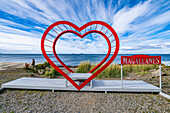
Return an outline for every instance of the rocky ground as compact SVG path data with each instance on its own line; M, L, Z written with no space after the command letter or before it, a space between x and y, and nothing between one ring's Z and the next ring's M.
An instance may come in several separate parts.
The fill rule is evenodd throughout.
M130 74L123 79L128 80L134 80L132 79L138 80L142 80L155 86L160 87L160 83L158 82L160 82L159 73L159 69L155 70L157 69L152 69L154 70L150 70L149 73L143 76L141 75L137 75L133 73L128 73ZM161 75L162 83L162 92L163 92L170 95L170 69L168 68L166 69L166 68L162 68L162 75L161 73L162 77ZM167 70L165 72L164 69Z
M96 113L103 112L127 112L131 113L136 112L170 112L170 100L167 99L163 97L158 94L150 94L144 93L146 94L139 93L133 94L135 93L108 93L108 94L97 92L99 93L89 92L61 92L57 91L53 93L50 91L43 91L23 90L6 90L0 93L0 112L12 112L10 113L17 112L98 112ZM25 76L30 76L30 70L25 70L21 68L17 69L0 70L0 85L6 82ZM156 85L160 84L155 81L159 80L157 76L151 73L157 71L150 70L151 74L145 76L141 76L133 74L130 75L125 77L125 79L141 79L155 85ZM169 76L163 76L164 85L162 86L167 86L167 88L163 87L163 91L168 94L169 94ZM44 77L37 74L34 74L35 77Z
M119 113L125 112L129 113L138 112L151 112L166 113L170 112L170 107L169 100L166 99L162 97L157 94L136 94L128 93L130 94L120 93L110 93L106 94L104 93L82 92L56 92L52 93L51 91L41 91L21 90L7 90L0 94L0 112L37 112L41 113L45 112L47 113L54 112L58 113L59 112L71 112L76 113L76 112L80 113L89 112L94 113L107 112L121 112Z

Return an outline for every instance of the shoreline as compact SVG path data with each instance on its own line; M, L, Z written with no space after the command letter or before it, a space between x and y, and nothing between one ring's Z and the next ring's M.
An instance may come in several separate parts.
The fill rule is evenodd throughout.
M0 70L4 70L18 68L24 68L25 64L26 63L12 62L0 62ZM73 68L77 68L78 66L79 65L75 66L69 66L67 67ZM35 63L35 65L42 64L44 63ZM59 65L57 66L59 67L63 67L65 66ZM32 63L27 63L30 64Z
M0 70L4 70L16 68L23 68L25 63L21 63L13 62L0 62Z
M18 68L24 68L25 64L26 63L18 62L0 62L0 70L4 70ZM80 65L70 66L68 65L68 67L72 68L76 68ZM166 65L168 64L162 62L162 64L166 66L166 67L170 66L170 65ZM35 65L42 64L44 63L35 63ZM56 66L60 67L64 67L65 66L59 65ZM30 64L32 63L27 63ZM119 63L118 65L120 65Z

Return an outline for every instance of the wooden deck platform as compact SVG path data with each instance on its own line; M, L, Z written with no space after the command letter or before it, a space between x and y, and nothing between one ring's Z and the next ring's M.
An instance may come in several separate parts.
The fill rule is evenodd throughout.
M92 85L94 87L90 88L91 87L87 85L79 91L101 91L109 92L107 91L116 92L159 92L161 91L160 88L157 87L147 83L143 81L133 80L123 80L123 89L121 86L121 80L93 80ZM71 91L78 91L78 90L69 83L67 87L66 86L66 80L64 79L54 79L40 78L36 78L24 77L22 78L8 82L4 84L2 84L2 88L7 89L33 89L46 90L50 90L54 91L58 90Z

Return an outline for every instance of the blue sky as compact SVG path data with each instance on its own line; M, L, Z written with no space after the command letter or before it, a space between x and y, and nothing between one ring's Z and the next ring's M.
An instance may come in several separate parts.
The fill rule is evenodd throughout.
M170 1L166 0L150 0L146 1L138 0L76 0L13 0L15 1L7 0L1 0L0 3L0 53L41 53L40 43L42 35L47 27L56 21L65 20L69 21L79 26L91 21L98 20L106 22L112 26L118 34L120 41L120 49L119 53L140 54L170 54ZM83 39L78 38L78 37L71 34L66 34L61 37L57 46L58 48L58 53L107 53L107 46L105 40L99 35L95 34L89 35Z

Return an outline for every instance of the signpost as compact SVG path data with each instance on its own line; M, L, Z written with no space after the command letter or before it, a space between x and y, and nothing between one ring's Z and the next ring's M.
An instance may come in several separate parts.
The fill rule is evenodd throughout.
M161 88L161 56L156 56L142 55L134 55L132 56L121 56L121 82L122 80L121 85L122 89L123 87L123 65L147 65L151 64L154 65L158 64L157 65L159 64L159 69L160 83L160 90Z

